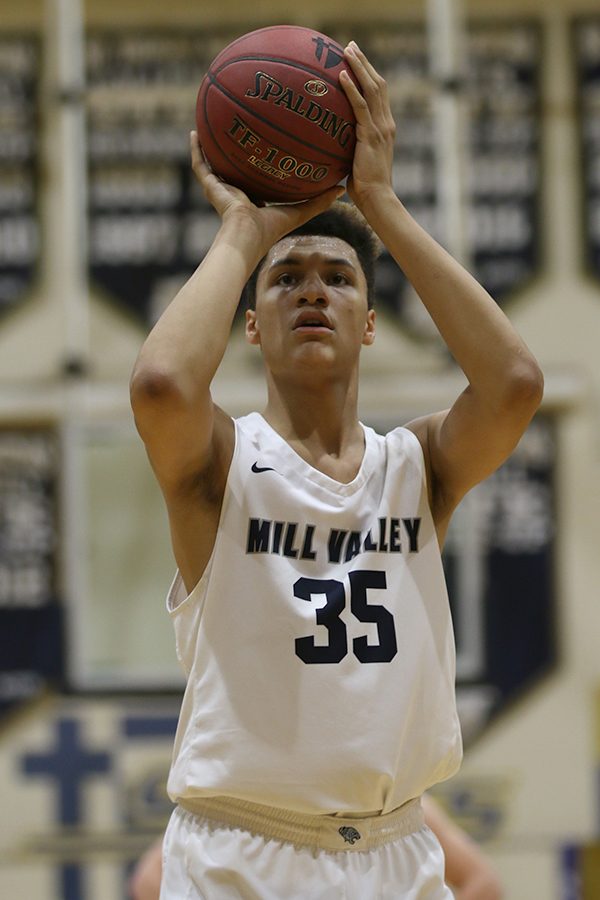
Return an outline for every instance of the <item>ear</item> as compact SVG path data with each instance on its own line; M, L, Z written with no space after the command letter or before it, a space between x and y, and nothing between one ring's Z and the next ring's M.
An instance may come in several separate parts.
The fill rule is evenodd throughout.
M369 345L373 344L375 337L375 325L376 315L374 309L369 309L367 313L367 317L363 334L362 343L364 345Z
M248 342L253 345L260 345L260 333L259 333L256 315L256 311L252 309L247 309L245 315L245 334Z

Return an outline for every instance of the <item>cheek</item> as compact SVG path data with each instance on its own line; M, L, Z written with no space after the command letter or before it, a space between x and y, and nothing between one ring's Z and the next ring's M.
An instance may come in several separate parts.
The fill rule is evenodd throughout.
M257 316L253 326L252 335L249 339L253 344L266 348L274 346L281 341L284 331L283 323L280 318L271 311L267 314L262 310Z

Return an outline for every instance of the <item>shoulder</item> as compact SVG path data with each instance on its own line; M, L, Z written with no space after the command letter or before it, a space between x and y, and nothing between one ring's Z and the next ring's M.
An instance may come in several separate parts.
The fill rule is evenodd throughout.
M419 460L423 458L423 444L417 432L413 427L413 422L406 425L398 426L379 438L387 443L386 444L389 449L394 449L401 450L407 455Z
M425 479L429 482L429 468L427 464L427 430L424 426L416 427L414 422L404 425L398 426L385 434L377 436L388 457L388 462L395 460L407 462L420 471Z

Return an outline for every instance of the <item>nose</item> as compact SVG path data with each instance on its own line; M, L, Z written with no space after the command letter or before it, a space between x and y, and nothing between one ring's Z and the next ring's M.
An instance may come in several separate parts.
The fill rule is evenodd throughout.
M313 273L308 275L302 280L298 294L297 302L301 305L305 304L328 305L328 299L325 285L318 273Z

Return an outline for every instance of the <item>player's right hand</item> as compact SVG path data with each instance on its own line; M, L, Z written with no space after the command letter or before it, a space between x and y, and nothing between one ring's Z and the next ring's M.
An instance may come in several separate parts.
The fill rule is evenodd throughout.
M196 131L191 131L190 136L191 160L194 173L203 190L206 197L223 221L237 216L246 228L254 229L257 246L263 248L265 254L273 244L302 224L328 208L333 201L341 197L346 190L341 186L335 186L312 199L292 204L272 204L260 205L254 202L240 189L225 182L212 172L203 155Z

